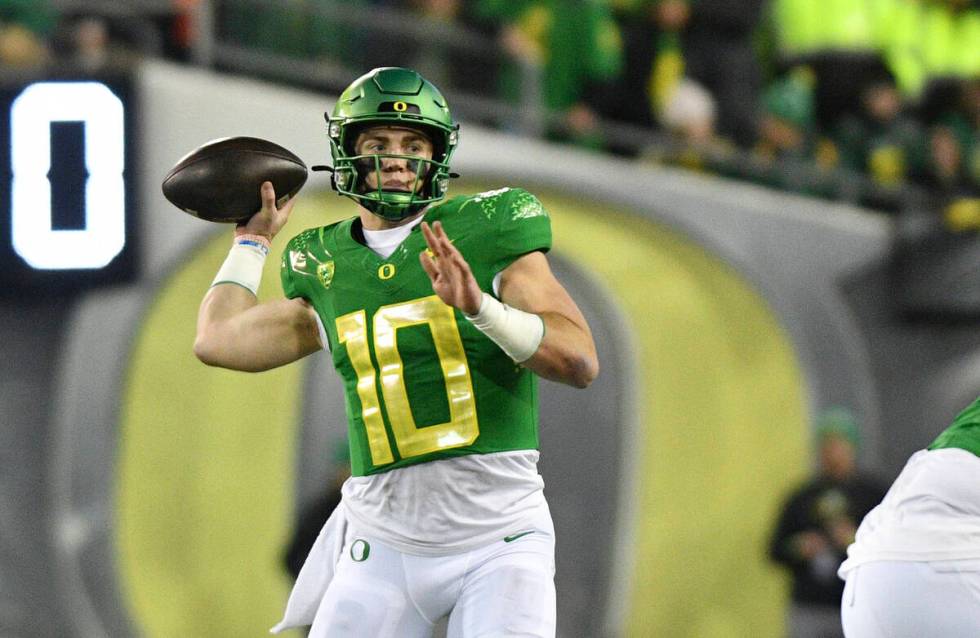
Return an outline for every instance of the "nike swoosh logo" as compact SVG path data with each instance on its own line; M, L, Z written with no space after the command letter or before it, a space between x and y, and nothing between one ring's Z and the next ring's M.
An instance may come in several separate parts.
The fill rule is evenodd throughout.
M535 533L536 531L532 530L513 535L504 537L504 542L509 543L518 539L525 536Z

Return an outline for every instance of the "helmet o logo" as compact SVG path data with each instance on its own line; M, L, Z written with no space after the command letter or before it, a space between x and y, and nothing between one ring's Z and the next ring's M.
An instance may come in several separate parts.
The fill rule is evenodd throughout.
M399 112L404 112L408 110L408 105L404 102L400 101L396 101L393 105L394 111Z
M396 269L394 265L389 263L387 263L380 266L378 271L378 275L380 279L385 280L391 279L395 275Z

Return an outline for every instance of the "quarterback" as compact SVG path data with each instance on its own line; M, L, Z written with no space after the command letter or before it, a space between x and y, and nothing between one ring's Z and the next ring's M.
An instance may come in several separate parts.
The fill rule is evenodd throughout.
M311 624L311 637L430 637L435 622L448 616L450 636L555 636L554 531L538 468L537 376L585 388L599 372L592 334L579 308L554 276L545 254L552 244L549 217L537 198L519 187L447 198L451 159L458 143L458 127L440 90L412 70L386 66L358 78L342 94L327 119L335 190L357 203L356 217L301 232L288 242L280 269L285 299L259 304L255 295L270 242L287 221L293 201L278 206L271 183L262 184L262 209L236 229L232 249L200 306L195 353L205 364L255 372L286 364L326 348L345 387L352 475L344 485L342 502L323 529L298 578L278 629Z
M980 399L975 401L956 417L951 425L927 448L912 455L880 505L865 516L838 574L846 580L841 606L843 627L847 638L919 638L925 636L968 638L980 635Z

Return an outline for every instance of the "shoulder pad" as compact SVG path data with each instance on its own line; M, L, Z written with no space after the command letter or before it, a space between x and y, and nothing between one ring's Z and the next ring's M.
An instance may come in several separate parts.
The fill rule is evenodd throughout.
M547 216L547 213L539 199L532 194L522 189L514 189L514 193L509 210L511 218L515 220L524 219L541 216Z
M513 190L509 187L503 187L503 188L487 191L473 195L471 196L475 201L492 200L497 198L508 191Z
M548 216L546 211L536 196L521 188L504 187L499 189L483 192L467 197L463 205L471 203L479 205L482 212L487 219L509 220L516 221L541 216Z

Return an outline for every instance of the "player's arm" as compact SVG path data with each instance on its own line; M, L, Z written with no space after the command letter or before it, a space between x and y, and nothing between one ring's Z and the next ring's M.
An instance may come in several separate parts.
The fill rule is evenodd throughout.
M466 261L448 239L437 221L431 229L424 222L422 228L432 255L422 252L420 259L432 282L434 290L444 302L460 309L485 333L518 362L545 378L579 387L587 387L597 376L599 366L592 334L583 315L569 294L554 276L544 254L536 251L520 257L502 272L500 286L501 303L481 291Z
M243 371L262 371L293 362L322 348L314 310L302 299L279 300L259 304L254 293L262 267L261 247L253 247L260 252L233 254L244 249L236 245L217 278L216 282L206 294L199 309L194 352L201 361L209 365ZM245 224L236 228L236 237L246 235L270 241L286 222L293 205L292 199L279 210L275 204L275 194L271 184L267 182L262 187L263 208Z
M534 354L521 364L545 378L583 388L590 384L597 376L599 367L594 341L589 326L577 305L552 272L544 252L535 251L519 258L502 272L499 291L501 301L508 306L540 317L544 325L544 334Z
M302 299L279 300L259 304L251 292L235 284L218 284L209 290L200 306L194 350L195 354L205 364L236 370L254 372L266 370L290 363L321 349L318 331L312 308Z

